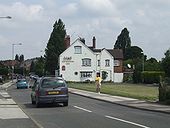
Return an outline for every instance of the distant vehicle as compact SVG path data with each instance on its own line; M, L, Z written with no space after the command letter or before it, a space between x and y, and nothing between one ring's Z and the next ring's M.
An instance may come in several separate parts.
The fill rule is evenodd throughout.
M3 79L1 75L0 78L0 83L3 83Z
M30 75L30 78L33 79L38 79L40 77L37 75Z
M68 99L69 97L68 92L68 88L66 82L62 79L64 78L58 77L42 77L44 78L37 79L32 87L31 98L32 104L36 104L36 107L38 107L42 104L53 103L63 103L63 106L68 106Z
M26 80L27 79L18 79L16 83L17 89L22 88L29 88L29 86Z

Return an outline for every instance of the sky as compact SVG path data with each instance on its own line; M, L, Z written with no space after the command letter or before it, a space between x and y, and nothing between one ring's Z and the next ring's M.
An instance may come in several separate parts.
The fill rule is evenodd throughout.
M12 59L12 44L17 44L22 43L22 45L14 45L14 54L24 55L25 59L28 59L44 55L44 51L46 47L51 33L53 29L53 26L56 20L61 19L65 25L67 33L71 38L71 43L75 41L79 37L85 38L86 42L88 46L92 45L92 39L94 35L96 38L96 44L97 48L106 48L111 49L113 48L117 38L125 26L128 29L131 40L131 45L140 47L148 58L152 57L160 60L164 57L164 53L170 48L170 37L169 33L170 29L170 0L0 0L0 17L9 16L13 19L0 18L0 60L7 60Z

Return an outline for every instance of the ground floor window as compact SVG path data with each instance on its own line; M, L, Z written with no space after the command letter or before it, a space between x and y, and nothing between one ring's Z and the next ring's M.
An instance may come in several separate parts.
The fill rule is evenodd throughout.
M84 72L80 72L81 76L81 78L84 78L89 77L87 78L92 77L92 72L88 72L82 71Z

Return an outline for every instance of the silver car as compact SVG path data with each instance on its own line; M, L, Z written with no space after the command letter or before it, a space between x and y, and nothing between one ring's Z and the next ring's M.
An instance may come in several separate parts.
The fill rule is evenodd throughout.
M36 107L38 107L42 104L53 103L63 103L63 106L68 106L68 99L69 97L68 92L68 88L66 82L62 79L64 78L58 77L42 77L44 78L37 79L32 87L31 97L32 103L32 104L36 104Z

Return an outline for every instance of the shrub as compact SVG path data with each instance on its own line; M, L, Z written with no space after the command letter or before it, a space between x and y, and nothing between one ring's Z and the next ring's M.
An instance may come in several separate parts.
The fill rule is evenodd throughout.
M165 73L164 72L156 71L145 71L141 73L141 78L143 82L148 84L159 83L160 81L160 76L164 77L165 75Z
M170 78L165 78L163 81L161 78L159 86L159 101L162 101L166 103L166 104L170 104L170 85L169 87L170 84L168 80L170 80Z

